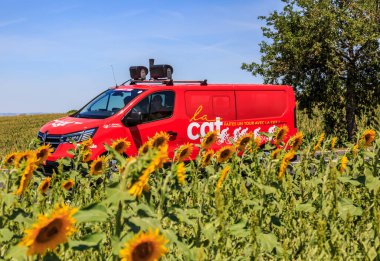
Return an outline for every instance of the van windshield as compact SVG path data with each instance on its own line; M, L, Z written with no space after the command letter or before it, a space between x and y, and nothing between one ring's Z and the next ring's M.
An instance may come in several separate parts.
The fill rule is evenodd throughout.
M138 89L131 89L129 90L108 90L102 93L91 101L86 106L76 113L73 117L82 118L100 119L104 119L109 117L115 114L124 107L131 101L145 90Z

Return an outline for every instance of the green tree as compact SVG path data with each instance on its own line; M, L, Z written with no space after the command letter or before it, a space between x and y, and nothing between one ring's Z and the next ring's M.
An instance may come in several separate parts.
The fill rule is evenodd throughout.
M268 16L258 17L266 22L266 26L262 28L264 36L270 40L266 42L264 41L259 45L262 55L260 63L243 63L242 69L249 71L254 75L259 75L263 76L265 83L286 84L293 86L301 109L306 108L311 116L312 108L317 107L323 111L324 115L325 128L328 133L345 134L351 139L356 131L356 118L361 116L365 113L374 115L375 109L380 103L380 0L282 0L284 4L283 10L279 12L275 11Z

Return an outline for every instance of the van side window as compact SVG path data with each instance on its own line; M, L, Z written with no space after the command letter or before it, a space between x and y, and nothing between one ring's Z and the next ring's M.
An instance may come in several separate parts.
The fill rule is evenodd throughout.
M154 93L140 101L136 106L132 108L130 112L125 116L127 117L133 113L141 113L141 123L159 120L171 117L173 113L174 109L174 100L175 96L173 91L163 91Z

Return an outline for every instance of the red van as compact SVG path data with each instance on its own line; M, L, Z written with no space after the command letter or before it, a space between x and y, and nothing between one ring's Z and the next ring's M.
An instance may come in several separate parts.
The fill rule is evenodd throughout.
M124 154L128 156L136 155L140 146L157 132L162 131L167 132L171 137L169 144L169 156L173 156L174 150L186 142L199 143L202 137L210 131L218 130L219 134L216 144L216 148L229 144L246 133L251 132L258 136L260 132L268 132L273 133L278 126L287 125L289 129L287 138L297 132L295 113L296 108L294 92L291 86L247 84L207 84L207 81L174 81L170 78L174 69L168 65L154 65L152 61L150 65L151 80L145 80L148 70L145 66L130 67L132 79L127 83L108 89L100 94L73 115L52 121L43 126L38 133L38 137L42 142L51 144L55 151L47 161L53 161L66 156L70 156L67 151L74 146L71 141L79 143L89 138L93 138L92 159L107 152L103 144L109 144L120 138L127 138L131 145ZM266 136L262 136L264 142Z

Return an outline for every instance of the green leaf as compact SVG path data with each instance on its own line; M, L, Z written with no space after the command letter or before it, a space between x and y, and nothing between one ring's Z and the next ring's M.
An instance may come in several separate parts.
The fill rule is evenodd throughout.
M347 184L345 183L349 183L355 186L359 186L363 184L359 182L360 181L354 180L350 177L346 176L340 176L342 177L338 177L338 180L342 181L340 182Z
M156 214L151 207L147 205L142 203L137 206L136 211L137 212L139 216L143 216L156 217Z
M14 233L7 228L2 228L4 229L0 229L0 242L6 242L12 239L14 235Z
M315 212L316 209L315 208L311 203L304 203L306 204L301 204L297 205L295 209L296 209L296 211L311 213Z
M346 220L348 215L353 216L361 216L363 212L363 211L361 207L356 207L350 199L342 198L338 203L338 210L340 215L343 220Z
M194 227L196 226L196 222L195 221L190 219L187 212L185 210L178 208L176 208L175 211L175 213L178 219L182 222L186 223L186 224Z
M249 236L250 235L250 231L249 230L245 228L247 223L247 221L245 220L240 221L240 222L229 227L229 233L234 236L241 238L244 238Z
M82 240L78 241L69 240L69 246L75 250L86 250L86 249L98 246L101 241L102 240L106 237L104 233L95 233L93 234L92 234L85 236Z
M24 246L23 246L15 245L17 246L12 246L8 251L6 257L8 259L20 261L23 260L27 260L26 255L28 248Z
M378 190L380 187L380 179L378 177L374 177L371 175L372 176L367 176L366 182L365 184L369 191L373 191L374 192L378 191Z
M276 235L272 233L264 234L266 233L259 232L257 235L257 240L260 244L264 251L271 252L274 248L279 247L280 247L280 243L279 245Z
M11 193L2 193L1 196L1 201L4 201L6 205L10 205L17 200L17 196L15 194Z
M133 217L129 219L130 222L139 227L140 227L141 230L145 231L149 229L149 228L153 228L152 229L160 227L160 223L157 219L153 218L145 218L137 217Z
M80 210L76 213L75 213L73 217L77 220L76 221L80 223L85 222L102 222L107 221L108 217L107 210L103 205L99 204L93 204L81 210Z

